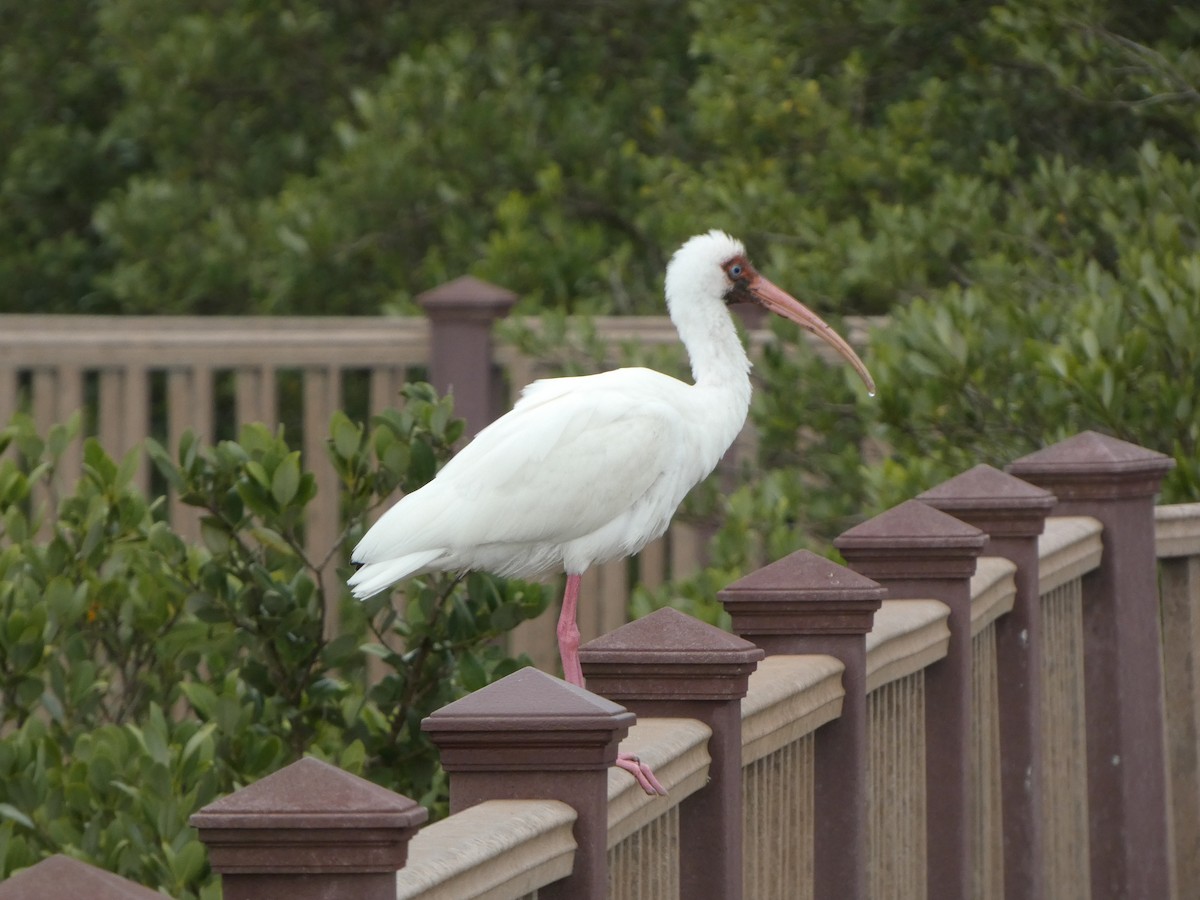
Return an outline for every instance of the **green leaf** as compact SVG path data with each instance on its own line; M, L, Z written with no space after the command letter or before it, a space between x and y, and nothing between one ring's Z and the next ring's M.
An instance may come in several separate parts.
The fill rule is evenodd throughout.
M407 475L414 487L422 486L432 479L436 471L436 458L430 446L421 440L411 444Z
M206 684L191 681L180 684L180 690L196 710L204 717L212 717L217 703L217 696L211 687Z
M207 859L205 847L198 839L184 845L179 852L175 854L170 863L172 873L178 885L188 885L200 877L204 870Z
M272 476L271 487L272 496L281 507L286 507L296 496L300 482L300 455L298 451L293 451L279 463Z
M334 414L331 423L334 451L344 459L351 459L358 451L361 444L362 434L361 427L352 422L345 414L340 411Z
M25 813L8 803L0 803L0 818L11 820L27 828L32 829L35 827L33 821Z
M459 659L459 673L464 688L471 692L478 690L487 685L487 677L485 669L474 654L466 653Z
M245 470L251 477L255 481L265 489L271 489L271 480L262 464L256 460L250 460L245 465Z
M180 757L180 764L185 763L207 742L211 740L211 736L217 730L217 724L214 722L208 722L201 727L187 742Z
M214 517L203 517L201 521L201 537L207 549L215 555L224 555L228 553L233 544L230 535L221 520Z

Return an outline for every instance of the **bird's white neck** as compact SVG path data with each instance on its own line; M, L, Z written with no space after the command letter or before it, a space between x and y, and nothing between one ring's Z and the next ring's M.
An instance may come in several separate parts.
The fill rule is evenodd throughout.
M700 303L683 306L687 314L677 315L675 304L669 304L673 320L688 354L700 412L705 417L710 429L707 434L719 448L714 447L717 457L724 453L741 429L748 413L751 398L750 361L738 335L733 319L725 305Z

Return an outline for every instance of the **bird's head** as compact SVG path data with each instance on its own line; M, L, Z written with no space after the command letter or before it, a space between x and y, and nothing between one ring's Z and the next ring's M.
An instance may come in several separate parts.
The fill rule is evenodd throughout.
M674 317L674 306L686 297L692 302L702 299L727 305L744 302L757 304L815 334L839 352L856 370L873 396L875 392L875 384L865 365L848 343L810 309L761 275L751 263L741 242L718 229L688 239L674 254L668 267L666 278L666 296Z

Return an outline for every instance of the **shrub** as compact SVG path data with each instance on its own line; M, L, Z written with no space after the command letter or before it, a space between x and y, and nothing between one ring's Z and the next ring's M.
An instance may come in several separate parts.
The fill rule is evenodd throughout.
M116 463L92 440L85 441L80 479L55 502L54 491L64 482L63 455L80 428L77 420L38 437L28 417L18 415L0 435L0 506L0 700L0 877L54 852L65 852L181 898L219 896L188 816L201 806L306 754L318 756L445 812L446 784L419 724L424 715L522 665L504 654L495 638L546 607L542 588L478 575L463 579L448 575L413 580L399 607L385 594L363 604L342 603L340 631L329 635L324 613L344 601L345 549L362 532L365 515L399 490L412 490L433 476L463 428L427 385L408 385L405 408L378 416L369 429L338 414L332 421L329 453L341 477L346 527L337 544L318 560L303 551L304 511L315 494L314 480L282 435L255 424L211 448L186 435L174 457L151 441L149 456L184 502L203 511L200 544L188 544L166 522L164 498L149 501L131 486L141 450Z

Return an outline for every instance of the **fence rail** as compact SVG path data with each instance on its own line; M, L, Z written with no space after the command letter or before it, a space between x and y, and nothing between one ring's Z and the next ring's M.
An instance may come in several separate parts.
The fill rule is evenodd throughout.
M854 806L845 795L826 800L818 789L822 748L853 705L845 687L850 664L828 653L769 653L733 692L737 717L725 723L702 708L729 702L729 690L714 699L676 701L676 715L645 716L629 727L619 706L593 701L591 722L571 740L594 747L607 737L650 762L671 792L665 799L644 796L626 773L608 767L616 748L554 773L556 798L507 797L518 772L483 738L468 760L452 735L467 733L469 723L446 708L457 725L432 732L447 756L452 786L470 774L478 802L466 802L448 818L418 830L408 821L398 842L407 846L406 862L373 893L360 882L351 891L318 893L357 864L342 859L297 871L262 857L252 869L224 868L225 897L469 898L589 897L642 898L728 897L728 892L689 892L681 883L691 867L712 862L689 854L689 830L718 835L728 827L696 812L721 777L721 765L710 753L731 728L740 749L736 763L744 851L737 859L741 897L853 897L822 881L816 848L823 830L836 827ZM1168 814L1174 817L1173 849L1130 875L1131 880L1161 879L1163 894L1134 894L1128 884L1096 883L1085 747L1097 723L1085 707L1085 669L1097 661L1081 627L1085 598L1096 586L1105 553L1137 565L1121 547L1104 546L1105 523L1092 516L1049 516L1037 543L1036 595L1043 623L1041 683L1047 703L1034 713L1042 723L1042 771L1027 776L1024 789L1042 795L1045 820L1024 842L1009 830L1001 761L1011 740L998 679L1002 628L1020 601L1022 568L1004 558L982 555L967 582L973 623L972 814L961 826L970 833L970 886L957 896L987 898L1013 896L1005 876L1012 853L1029 853L1037 841L1043 863L1029 897L1196 896L1193 859L1198 792L1195 754L1169 753L1169 793L1139 798L1155 805L1165 834ZM926 897L946 859L926 838L930 805L943 786L927 770L930 744L945 737L931 730L926 677L947 661L952 641L951 606L937 599L853 601L876 607L868 633L852 632L863 647L866 739L860 748L868 775L861 828L868 848L862 897ZM1141 563L1165 574L1151 611L1163 614L1163 637L1193 628L1200 605L1200 504L1158 508L1157 551ZM1159 707L1173 712L1172 735L1187 731L1195 749L1195 640L1168 662ZM670 609L657 612L688 633L687 677L705 683L731 670L719 657L746 650L724 634L703 649L696 636L721 634ZM830 634L850 607L835 611L828 591L807 587L797 596L769 598L782 606L807 603L810 634ZM9 883L48 898L65 897L63 868L83 865L57 857L16 875ZM605 863L603 877L582 891L576 878L589 814L601 824L593 839ZM347 826L341 835L325 819L315 839L352 858L360 849L362 830ZM649 664L671 681L660 652L641 646L619 667L627 673ZM557 691L565 704L587 695L533 670L523 670L535 689ZM538 748L534 734L517 770L562 759L568 747ZM195 817L203 839L237 824L204 810ZM268 805L272 780L289 778L285 770L256 784L256 814ZM306 780L350 776L306 759ZM603 654L584 652L585 668L604 681ZM704 845L709 858L731 852L721 840ZM342 806L337 817L352 822L360 812ZM625 643L645 625L623 625ZM750 597L731 588L725 602ZM836 581L846 570L825 562ZM287 844L306 839L293 830ZM515 737L500 740L511 751Z
M252 784L254 804L227 797L193 817L227 897L349 898L440 897L637 898L1200 897L1200 671L1200 504L1154 508L1153 498L1169 458L1087 432L1017 461L1006 473L980 466L839 537L847 567L801 552L748 575L721 593L735 636L666 609L633 623L597 623L606 633L581 649L588 692L532 669L521 670L432 715L425 723L451 780L451 816L422 829L420 807L371 785L342 790L336 816L287 806L296 782L346 784L350 776L310 759ZM102 390L103 356L73 355L70 367L41 374L29 357L11 354L6 336L0 402L24 390L36 405L61 390L63 372L83 372L79 394L138 399L145 375L122 375ZM58 856L0 884L0 897L78 895L63 869L98 877ZM666 799L644 796L626 773L611 768L618 746L647 760L671 791ZM312 359L306 368L326 372L313 394L332 403L333 362ZM263 358L238 393L262 397ZM437 365L416 355L400 364L394 345L388 357L399 368Z

